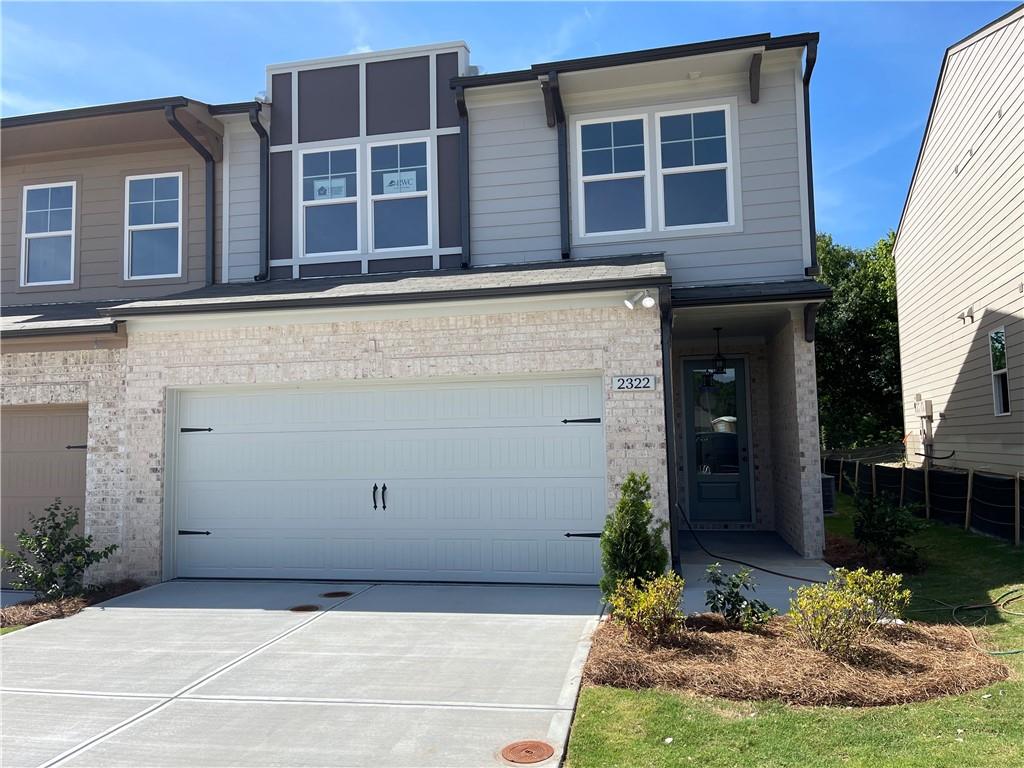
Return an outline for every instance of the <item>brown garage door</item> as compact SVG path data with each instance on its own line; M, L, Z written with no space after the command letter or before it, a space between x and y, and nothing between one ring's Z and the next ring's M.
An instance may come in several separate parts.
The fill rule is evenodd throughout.
M65 503L84 509L86 454L84 449L66 447L86 444L87 435L87 410L84 406L36 406L3 408L0 412L0 522L3 548L17 550L16 533L27 526L29 513L38 514L59 495ZM4 572L3 582L6 587L9 577Z

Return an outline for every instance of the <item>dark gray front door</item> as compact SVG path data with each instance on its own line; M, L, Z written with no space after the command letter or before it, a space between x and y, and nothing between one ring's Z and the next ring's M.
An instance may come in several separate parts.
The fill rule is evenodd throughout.
M725 373L710 374L711 360L685 361L683 367L686 456L685 486L688 490L688 517L693 522L749 522L751 518L747 394L745 365L743 359L726 360Z

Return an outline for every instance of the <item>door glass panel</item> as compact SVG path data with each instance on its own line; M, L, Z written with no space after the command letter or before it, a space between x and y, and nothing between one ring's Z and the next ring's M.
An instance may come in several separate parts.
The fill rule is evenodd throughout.
M736 368L726 368L723 374L710 374L703 371L693 371L691 383L694 395L693 426L694 454L697 472L704 475L717 474L739 475L739 453Z

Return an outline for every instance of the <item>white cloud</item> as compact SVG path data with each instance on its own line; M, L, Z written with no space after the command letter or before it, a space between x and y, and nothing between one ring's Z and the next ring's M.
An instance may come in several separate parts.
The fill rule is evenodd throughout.
M824 179L849 170L894 145L902 141L910 135L921 131L924 125L924 120L917 119L887 130L878 129L864 141L854 146L844 145L841 155L838 155L836 161L831 163L824 163L819 178Z
M0 92L0 115L7 116L53 111L69 108L76 105L55 100L35 98L8 88L2 88Z

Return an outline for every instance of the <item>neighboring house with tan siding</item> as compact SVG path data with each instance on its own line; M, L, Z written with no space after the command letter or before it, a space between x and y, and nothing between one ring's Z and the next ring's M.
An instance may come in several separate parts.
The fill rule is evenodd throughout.
M1024 6L951 46L945 54L923 142L894 247L896 270L904 406L908 459L921 463L924 454L943 465L1011 474L1024 471L1024 86Z
M264 101L210 106L181 98L3 119L3 406L17 428L2 449L17 457L38 448L26 435L54 435L36 457L45 465L84 451L83 497L85 530L120 550L95 576L404 579L596 584L601 574L596 538L628 472L647 472L677 567L681 537L694 529L776 532L804 557L820 558L823 544L814 359L814 313L830 291L817 282L809 126L809 92L819 36L805 33L778 37L763 34L535 65L513 72L478 75L462 41L270 65ZM70 408L85 436L65 448L49 425Z

